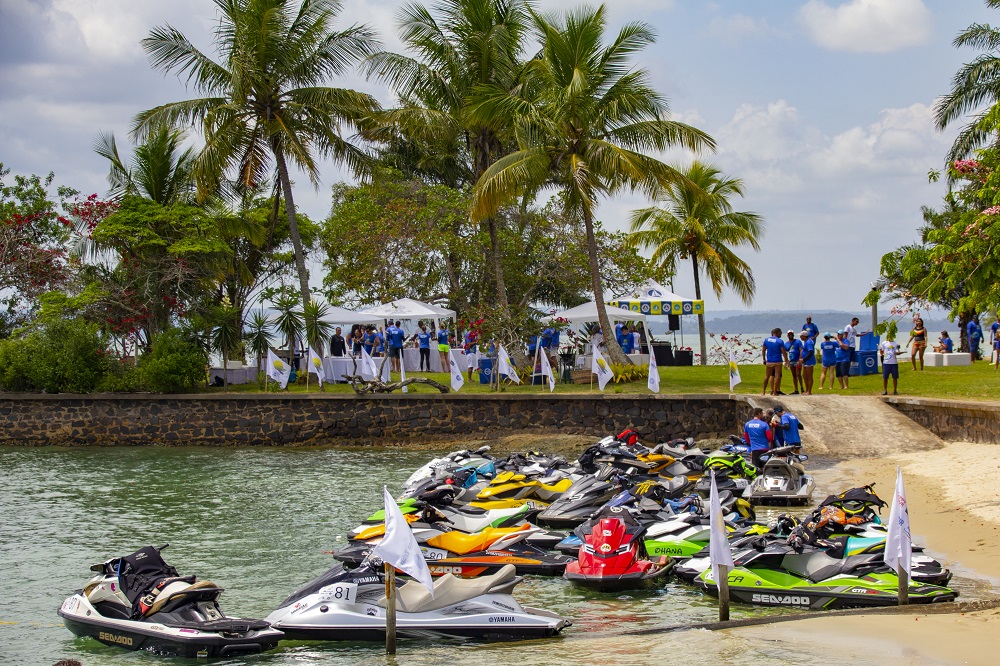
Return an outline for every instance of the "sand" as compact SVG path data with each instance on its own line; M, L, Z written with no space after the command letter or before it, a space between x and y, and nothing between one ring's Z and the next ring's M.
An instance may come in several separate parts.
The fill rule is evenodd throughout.
M982 587L974 592L980 598L1000 595L1000 457L1000 446L952 442L930 451L904 452L905 445L885 444L891 454L885 458L856 458L841 463L828 472L850 484L874 482L878 494L889 502L893 493L897 463L903 470L914 538L933 555L962 576L982 578ZM871 663L894 664L1000 664L996 636L1000 628L1000 609L970 613L888 616L866 615L832 617L819 615L810 619L777 625L727 630L733 637L746 640L748 649L763 650L770 644L793 642L813 653L843 655L845 641L851 645L850 653L867 653L873 657Z

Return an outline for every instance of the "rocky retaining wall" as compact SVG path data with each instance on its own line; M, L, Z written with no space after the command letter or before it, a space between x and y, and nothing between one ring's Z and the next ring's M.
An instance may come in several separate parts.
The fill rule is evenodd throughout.
M963 441L989 443L1000 443L1000 404L918 398L908 398L893 396L882 399L920 425L929 430L945 441Z
M674 436L717 438L739 431L750 410L743 398L725 395L644 396L640 395L396 395L365 397L350 395L128 395L46 395L0 394L0 444L19 445L402 445L414 441L450 441L467 437L486 438L528 432L602 436L632 426L647 439L658 440Z

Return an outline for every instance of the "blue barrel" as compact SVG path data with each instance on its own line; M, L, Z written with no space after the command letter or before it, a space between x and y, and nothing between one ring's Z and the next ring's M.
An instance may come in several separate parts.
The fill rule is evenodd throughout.
M874 350L859 350L855 352L855 362L851 363L850 374L852 376L861 375L878 374L878 352Z
M870 332L858 336L858 351L877 351L879 344L879 337Z
M480 358L478 362L479 378L480 384L488 384L490 383L493 370L493 360L488 358Z

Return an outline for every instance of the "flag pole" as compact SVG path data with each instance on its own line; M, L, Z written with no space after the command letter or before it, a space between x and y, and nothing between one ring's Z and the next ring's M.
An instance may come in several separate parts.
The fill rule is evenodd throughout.
M308 346L306 356L306 364L305 362L307 379L306 386L306 393L310 392L309 391L309 375L311 374L309 370L309 366L311 365L311 357L312 359L311 350L311 346Z
M898 605L901 606L908 605L908 579L909 577L905 569L901 565L897 566L898 588L897 587Z
M730 618L730 600L728 582L728 566L724 564L718 564L719 579L717 582L718 589L719 609L719 622L727 622Z
M391 655L396 655L396 612L395 567L387 562L384 563L385 577L386 615L385 637L386 639L386 654Z

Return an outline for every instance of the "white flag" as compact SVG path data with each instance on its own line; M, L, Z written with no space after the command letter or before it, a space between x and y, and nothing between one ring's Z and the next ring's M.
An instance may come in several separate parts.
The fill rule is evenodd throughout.
M725 523L723 518L715 476L714 469L711 476L710 501L710 540L709 549L713 580L719 585L719 565L726 565L731 572L734 565L731 550L727 539Z
M654 353L649 353L649 372L647 385L648 389L654 393L658 393L660 389L660 379L656 363Z
M402 350L400 350L399 364L400 366L400 381L405 383L406 377L405 373L404 360ZM408 393L408 386L404 385L401 389L401 393Z
M884 561L895 571L902 569L909 575L911 571L912 544L907 504L901 469L897 465L897 477L893 501L891 507L884 556Z
M606 385L613 377L613 372L597 346L594 346L593 350L592 365L591 369L594 374L597 374L599 388L603 391Z
M455 359L453 350L449 349L449 370L451 382L451 387L454 392L458 392L464 385L465 381L462 372L459 368Z
M273 351L269 350L267 358L267 376L279 383L282 389L286 389L290 376L290 369L287 363L278 358Z
M548 381L550 388L550 392L554 391L556 383L552 369L545 350L544 349L540 351L541 363L541 374L548 377Z
M735 386L741 383L741 378L734 353L731 349L729 355L729 368L730 390L732 392Z
M321 388L325 378L325 372L323 367L322 360L313 348L310 347L309 352L309 367L308 372L315 374L318 382Z
M402 571L423 584L433 596L434 588L431 574L418 544L398 505L384 486L385 520L384 538L372 549L372 555Z
M502 376L506 376L509 380L519 385L520 380L507 352L501 345L498 350L498 368L497 372Z
M379 372L376 364L368 352L362 346L361 353L362 362L360 371L363 379L368 380L372 380L379 376Z
M386 383L391 382L391 361L388 357L384 357L380 368L381 374L380 380Z

